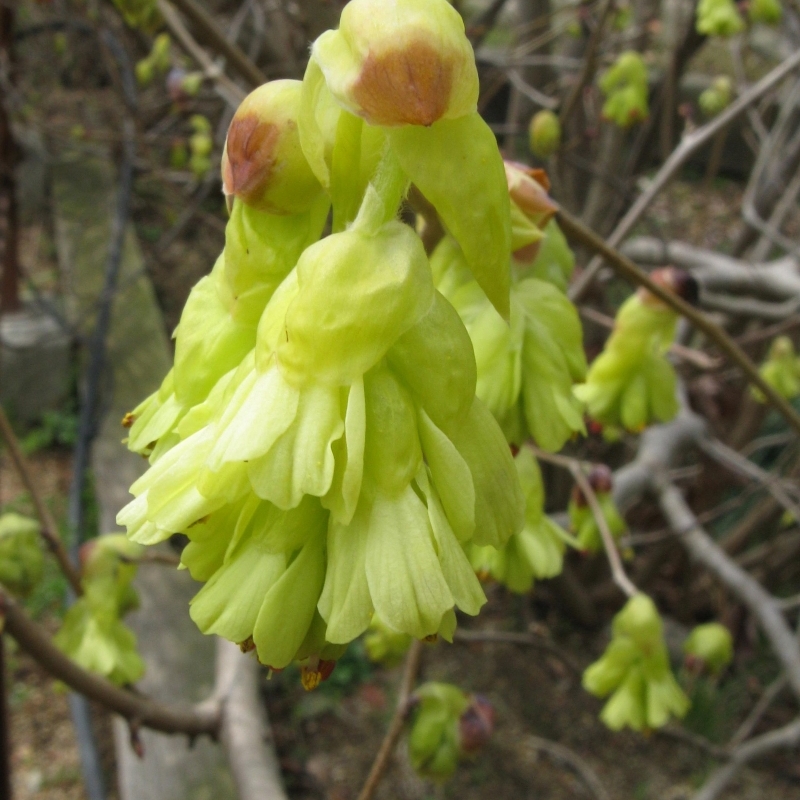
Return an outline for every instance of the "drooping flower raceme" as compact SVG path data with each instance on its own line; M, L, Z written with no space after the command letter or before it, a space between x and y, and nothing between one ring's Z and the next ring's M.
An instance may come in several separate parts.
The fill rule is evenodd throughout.
M470 560L477 574L483 579L492 578L516 593L527 593L532 589L534 580L554 577L562 572L564 551L567 545L576 546L576 541L544 513L544 487L538 463L529 448L521 448L514 460L526 500L525 525L521 532L512 536L503 548L472 545L468 548Z
M586 404L590 416L598 422L613 429L621 427L633 432L639 432L653 421L667 422L678 412L675 371L665 355L674 340L678 314L644 289L639 289L618 311L613 330L602 353L591 364L585 383L575 387L575 395ZM653 280L692 301L697 299L697 283L686 273L673 267L652 272Z
M714 36L729 37L739 33L745 28L745 23L735 3L731 0L700 0L696 13L696 29L699 33Z
M150 545L180 531L190 538L181 561L204 586L192 603L191 615L200 628L256 650L261 661L277 669L300 660L308 689L323 679L349 642L367 628L374 613L393 630L420 638L440 634L449 638L455 626L455 607L474 615L486 600L462 548L469 541L500 546L523 526L523 498L512 459L501 430L475 394L475 361L467 332L453 307L434 287L429 263L417 234L394 218L410 177L393 136L418 126L376 127L347 111L336 70L345 68L314 46L319 63L306 74L301 100L310 104L297 118L303 152L320 176L333 205L334 233L314 244L295 247L291 222L301 212L296 207L280 218L272 208L277 195L248 166L266 148L250 144L256 134L271 142L245 108L237 112L243 139L234 147L234 128L229 134L223 171L234 198L221 272L237 286L235 302L248 298L253 283L258 301L245 305L249 323L263 302L250 349L223 360L202 357L203 345L217 346L197 320L194 359L185 361L189 379L205 369L206 384L163 429L150 470L131 487L135 498L118 516L134 541ZM502 176L500 155L454 130L440 130L440 145L477 155L468 172ZM386 0L380 7L398 6L397 30L431 23L440 4L417 5ZM266 290L260 286L261 270L277 251L296 264ZM508 214L479 194L470 200L510 232ZM345 35L369 4L356 0L336 36ZM288 175L277 150L276 160L263 168L272 175ZM370 32L378 48L388 15ZM499 282L508 281L508 248ZM422 137L419 148L437 143ZM174 385L181 379L176 358Z
M678 685L671 671L666 647L663 636L663 624L651 599L642 593L631 598L613 620L611 641L602 657L584 672L583 685L586 690L599 697L611 696L601 712L600 718L611 730L619 730L626 726L638 731L658 728L666 724L670 716L683 717L689 708L689 700Z
M127 540L123 534L105 534L89 541L81 548L81 584L83 593L67 611L62 627L55 636L55 642L63 651L84 668L99 673L118 685L133 683L144 674L144 664L138 653L135 634L120 620L126 613L138 607L138 597L132 585L143 547Z
M621 54L614 63L600 78L600 87L606 98L602 111L603 118L611 121L620 127L626 128L647 118L649 113L648 104L648 79L646 66L639 53L631 50Z

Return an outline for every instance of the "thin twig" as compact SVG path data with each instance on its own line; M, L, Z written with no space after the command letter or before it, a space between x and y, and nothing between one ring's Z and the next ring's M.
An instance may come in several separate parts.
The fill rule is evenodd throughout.
M749 714L736 731L729 742L729 748L734 748L738 746L748 738L769 707L788 684L788 680L784 674L780 674L767 688Z
M555 656L577 674L582 674L583 669L573 656L545 637L525 632L482 630L469 630L458 628L453 635L453 642L459 642L468 644L477 643L517 644L546 650Z
M673 308L709 337L728 357L742 369L750 383L758 387L773 406L779 410L796 432L800 435L800 416L791 404L763 379L758 369L745 353L725 331L710 320L701 312L672 292L653 282L650 277L628 258L615 249L562 207L557 213L557 218L566 235L599 254L609 263L618 274L636 284L645 287L648 291ZM798 51L798 63L800 63L800 51Z
M117 687L103 677L87 671L73 661L54 645L47 633L35 622L4 592L0 589L0 619L4 619L5 629L32 658L53 676L77 692L130 720L135 720L138 724L166 733L194 736L206 734L216 738L220 719L218 704L195 706L182 706L161 703L139 694Z
M20 478L28 491L30 495L40 522L42 535L57 561L62 572L75 593L80 596L83 592L79 574L73 565L66 549L59 535L57 525L50 511L39 492L18 440L2 407L0 407L0 434L5 442Z
M226 58L231 67L254 87L267 82L267 77L234 42L229 41L206 10L195 0L170 0L176 7L187 16L201 33L204 40L218 52Z
M610 800L610 796L594 771L578 754L561 744L533 735L527 735L524 740L523 745L544 753L567 766L577 774L598 800Z
M800 742L800 718L783 727L753 739L741 745L733 752L731 760L714 772L699 792L695 794L693 800L715 800L744 765L758 757L780 748L796 748Z
M751 105L800 65L800 49L740 96L725 110L706 124L685 136L659 170L646 189L633 204L608 238L609 247L616 247L632 229L657 196L694 152L715 136L718 131L726 127ZM570 299L577 303L585 296L603 263L605 253L598 252L570 290Z
M532 448L538 458L568 469L571 473L586 499L591 510L600 533L610 566L614 583L630 598L640 592L629 578L626 573L612 534L593 489L584 472L583 467L580 461L564 456L548 453L537 448Z
M414 639L406 656L405 666L401 682L395 711L389 727L374 761L369 774L357 800L371 800L383 775L386 770L407 718L409 701L420 666L423 646L422 642Z

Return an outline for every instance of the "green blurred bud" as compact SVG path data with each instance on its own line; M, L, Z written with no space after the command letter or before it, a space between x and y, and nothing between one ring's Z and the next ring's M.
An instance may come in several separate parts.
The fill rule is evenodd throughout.
M187 166L189 159L189 154L186 143L183 139L175 139L171 142L169 157L169 163L171 168L177 170L182 170Z
M578 484L573 489L568 507L571 529L577 538L580 549L589 553L599 552L603 547L602 537L594 514ZM612 485L611 471L604 465L597 465L589 473L588 480L594 492L604 518L613 537L617 540L627 529L627 525L617 509L611 493Z
M204 74L201 72L191 72L183 77L181 80L180 85L181 90L187 95L191 97L197 96L202 86L204 79Z
M136 62L135 71L137 82L141 87L146 87L151 83L155 75L155 70L152 61L149 57Z
M783 10L781 3L777 0L750 0L747 9L749 20L753 23L761 23L769 25L776 25L781 21Z
M463 20L446 0L351 0L342 11L339 30L325 32L312 46L312 58L319 63L331 92L347 110L374 125L390 127L405 125L428 126L441 119L454 119L476 111L478 91L478 78L471 46L465 35Z
M123 17L125 21L129 26L146 30L150 30L157 25L159 17L156 0L113 0L114 4Z
M745 23L733 0L700 0L696 14L696 29L698 33L713 36L729 37L739 33L745 28Z
M708 623L697 626L693 629L683 645L687 666L691 669L700 669L707 668L709 672L715 674L721 672L733 659L733 640L728 628L718 623Z
M372 620L364 638L364 645L368 656L371 661L376 662L388 667L395 666L401 662L410 645L412 638L408 635L394 630L375 615Z
M788 399L792 399L800 395L800 359L796 355L793 342L787 336L779 336L772 342L767 358L760 368L761 377L782 396ZM754 387L750 390L754 397L761 403L767 402L761 391Z
M626 51L620 55L616 61L603 75L600 80L600 86L606 99L602 112L604 119L610 120L620 127L626 128L645 119L649 115L648 102L649 91L647 69L639 53L635 51Z
M0 583L13 594L23 596L28 595L42 578L44 562L40 539L40 526L36 521L15 513L10 512L0 516Z
M561 125L557 115L551 109L542 109L532 117L529 127L529 146L532 153L542 159L548 158L557 151L560 145L562 134Z
M155 38L150 55L154 69L162 74L168 70L171 64L170 55L171 40L169 34L163 32Z
M413 699L418 704L409 738L409 753L412 766L423 777L442 782L452 776L458 763L460 753L459 738L459 720L469 706L469 699L458 687L448 684L431 682L422 685L414 692Z
M222 159L223 190L228 198L237 197L251 207L276 214L294 214L308 210L320 196L322 188L310 168L301 149L297 123L301 92L301 82L292 80L277 80L263 85L249 94L238 108L231 122Z
M698 100L699 105L706 117L714 117L726 108L730 104L733 93L733 86L731 80L726 76L718 76L712 82L711 86L701 93Z

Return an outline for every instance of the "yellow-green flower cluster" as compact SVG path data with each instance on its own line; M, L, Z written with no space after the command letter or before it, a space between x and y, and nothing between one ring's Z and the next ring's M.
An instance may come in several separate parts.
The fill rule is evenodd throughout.
M55 638L56 644L75 661L86 669L101 674L117 684L133 683L144 674L144 664L138 653L135 634L120 620L126 613L138 607L138 597L132 585L143 549L140 545L128 541L124 534L107 534L87 542L81 549L81 584L83 593L67 611L63 624Z
M653 421L665 422L673 418L678 409L675 372L666 355L675 338L677 315L672 309L645 290L641 289L623 304L617 314L613 330L602 353L591 364L585 383L575 388L575 395L586 404L589 415L599 423L612 429L621 427L638 433ZM696 300L697 284L687 273L672 267L652 272L653 280L689 300Z
M526 593L532 589L534 580L554 577L562 571L564 554L567 544L574 546L578 543L544 513L544 487L540 470L536 460L529 448L522 448L517 454L515 461L526 502L525 525L521 531L510 538L503 548L471 546L469 550L470 560L478 576L484 579L492 578L516 593Z
M639 53L631 50L621 54L614 63L600 78L600 87L606 99L602 111L603 118L611 121L621 128L627 128L647 118L649 113L648 102L649 91L647 69Z
M663 634L663 624L651 599L643 594L637 594L629 600L623 609L615 616L612 626L612 640L602 657L584 672L583 685L586 690L599 697L611 696L601 712L601 719L611 730L619 730L626 726L638 731L654 729L666 724L670 716L683 717L689 708L689 700L678 685L671 671Z
M395 218L410 179L426 195L469 257L468 265L501 312L507 314L511 228L505 174L494 138L475 110L476 72L461 20L445 0L353 0L344 11L340 28L317 40L303 84L283 80L263 86L246 99L231 123L223 161L223 186L232 209L223 253L210 275L194 287L176 332L176 364L159 391L129 415L131 448L150 456L150 470L130 488L135 498L118 516L133 541L150 545L180 531L190 539L181 561L204 586L191 604L191 615L200 628L256 650L260 661L279 670L295 659L303 664L305 686L314 687L351 640L366 630L374 614L395 632L419 638L453 634L456 608L474 615L486 600L463 549L468 542L501 546L523 525L523 496L503 433L476 394L475 360L467 332L452 305L434 287L431 265L415 232ZM330 206L334 233L319 238ZM408 74L418 89L408 94Z
M44 560L40 540L40 526L36 521L13 512L0 515L0 584L15 595L24 596L30 593L41 579L43 572Z

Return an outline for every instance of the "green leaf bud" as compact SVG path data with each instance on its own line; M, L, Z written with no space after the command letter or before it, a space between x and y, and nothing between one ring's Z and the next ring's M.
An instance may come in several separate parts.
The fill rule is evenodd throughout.
M729 37L739 33L745 28L745 23L733 0L700 0L696 14L696 29L698 33L713 36Z
M532 117L529 127L529 146L532 153L542 159L548 158L559 149L562 133L560 121L555 113L548 109L542 109Z
M683 650L686 655L687 666L693 669L698 668L707 668L711 673L716 674L720 672L733 660L733 640L728 628L718 623L707 623L694 628L683 644Z
M338 31L326 31L312 46L312 57L320 66L333 96L350 112L365 119L369 124L390 127L406 125L428 126L441 119L454 119L476 111L478 92L478 77L471 46L465 35L463 20L446 0L351 0L343 10Z
M254 208L276 214L295 214L308 210L321 194L322 188L307 162L300 145L297 123L302 86L298 80L277 80L265 84L253 91L242 101L230 124L222 160L223 191L227 197L236 197Z
M23 596L29 594L42 578L44 562L40 539L40 526L36 521L12 512L0 515L0 583L13 594Z

